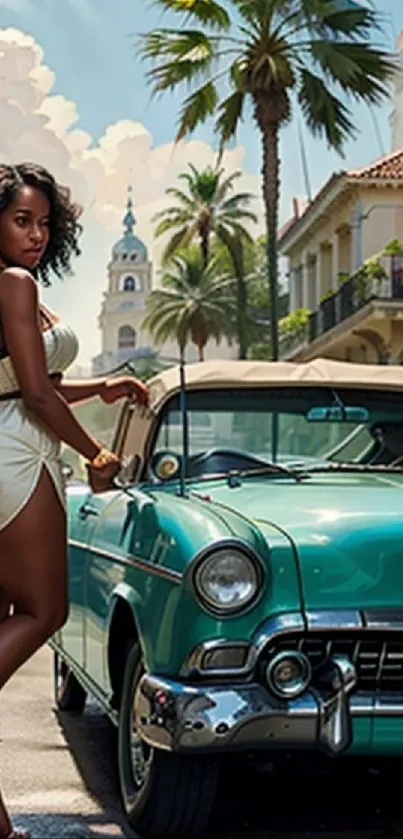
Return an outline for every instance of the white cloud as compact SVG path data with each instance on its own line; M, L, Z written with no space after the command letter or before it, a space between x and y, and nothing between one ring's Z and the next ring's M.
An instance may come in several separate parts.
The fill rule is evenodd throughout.
M76 104L61 95L52 95L55 75L44 63L43 51L31 36L14 29L0 31L0 161L12 162L34 160L48 167L58 179L70 186L76 199L84 208L83 220L82 257L74 264L75 275L61 283L56 282L51 290L44 292L45 300L75 327L81 339L80 363L85 363L99 351L100 338L97 323L102 294L106 287L106 266L110 256L111 247L120 234L128 183L133 185L138 234L146 243L152 255L156 274L162 245L153 238L153 215L169 202L164 191L174 184L179 173L185 170L190 160L199 168L214 162L214 151L207 143L191 140L176 147L172 144L154 146L151 134L142 123L124 118L108 127L97 143L86 131L76 128L79 117ZM256 210L261 213L259 176L245 173L238 188L257 194ZM244 149L239 146L225 154L223 164L228 171L243 167Z

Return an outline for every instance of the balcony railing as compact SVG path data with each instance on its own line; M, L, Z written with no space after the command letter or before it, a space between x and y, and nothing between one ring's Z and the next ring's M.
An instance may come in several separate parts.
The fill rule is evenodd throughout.
M311 313L308 320L308 340L311 342L337 325L341 323L361 309L373 299L398 300L403 301L403 256L393 256L382 259L386 276L382 278L373 278L366 277L364 281L359 271L343 283L337 291L321 302L319 309Z
M306 345L344 321L361 309L373 299L394 300L401 301L403 307L403 256L384 256L380 261L385 273L384 277L373 278L367 277L363 278L362 272L358 272L342 283L339 289L321 301L318 309L309 314L305 330L300 330L295 334L288 333L280 337L280 355L286 356L301 346Z

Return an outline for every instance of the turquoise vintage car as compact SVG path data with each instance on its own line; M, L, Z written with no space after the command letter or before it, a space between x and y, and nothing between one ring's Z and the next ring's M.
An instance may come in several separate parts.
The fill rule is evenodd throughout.
M401 367L360 365L318 359L305 364L258 362L204 362L164 371L150 382L151 404L149 412L125 403L117 420L113 444L123 457L122 473L112 490L93 496L83 475L72 477L68 487L70 618L54 639L56 696L59 709L81 712L88 693L97 699L118 727L118 768L123 804L129 822L142 836L197 835L206 826L216 795L220 756L233 750L264 757L297 750L338 755L403 755L403 372ZM114 422L103 419L103 428L110 432Z

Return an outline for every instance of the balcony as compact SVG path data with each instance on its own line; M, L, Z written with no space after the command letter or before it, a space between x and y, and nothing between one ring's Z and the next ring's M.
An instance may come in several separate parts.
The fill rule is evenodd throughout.
M320 355L343 359L346 357L344 350L347 338L356 335L363 335L371 330L379 347L390 339L385 328L385 318L389 323L389 333L392 328L391 323L397 323L402 336L401 342L403 346L403 255L388 255L372 261L342 283L339 289L322 300L317 310L308 313L305 330L301 330L295 335L283 335L280 341L280 353L282 358L297 360L305 360ZM385 360L382 356L389 353L385 349L378 352L380 361Z

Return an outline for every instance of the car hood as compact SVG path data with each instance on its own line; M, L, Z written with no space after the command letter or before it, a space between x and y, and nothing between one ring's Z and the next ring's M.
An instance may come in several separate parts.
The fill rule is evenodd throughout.
M210 484L208 492L213 503L233 509L252 520L264 534L267 525L277 528L287 535L292 543L299 568L305 608L353 608L401 606L403 598L403 476L385 473L381 475L365 473L361 474L317 474L300 482L275 479L245 479L241 486L232 489L226 484Z

